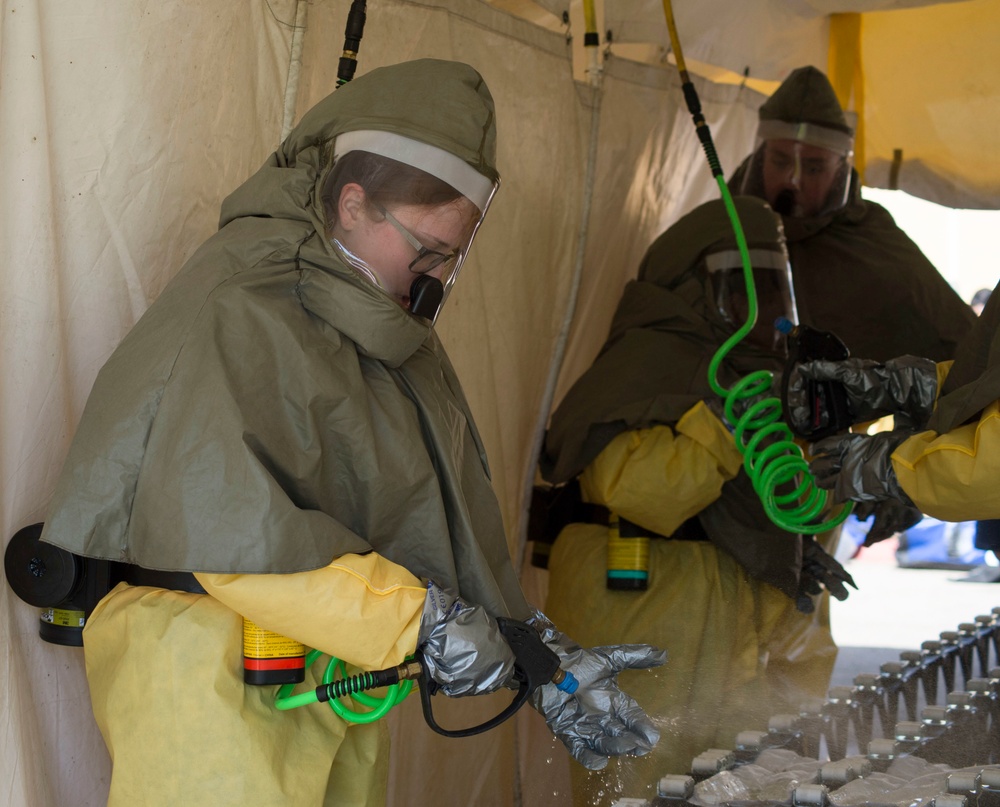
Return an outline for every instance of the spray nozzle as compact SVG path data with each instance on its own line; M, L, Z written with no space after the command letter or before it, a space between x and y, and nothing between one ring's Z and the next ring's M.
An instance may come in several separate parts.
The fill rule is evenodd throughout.
M785 335L790 335L796 326L786 317L782 316L777 318L774 323L774 326L776 330Z

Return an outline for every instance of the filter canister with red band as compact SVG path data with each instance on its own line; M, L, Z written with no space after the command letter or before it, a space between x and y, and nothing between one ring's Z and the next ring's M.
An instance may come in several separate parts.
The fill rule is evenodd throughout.
M248 685L276 685L301 683L305 677L305 648L301 643L261 627L249 619L244 618L243 631L244 682Z

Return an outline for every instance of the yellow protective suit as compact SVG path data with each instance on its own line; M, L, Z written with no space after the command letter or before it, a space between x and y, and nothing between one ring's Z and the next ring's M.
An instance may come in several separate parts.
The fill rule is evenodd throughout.
M954 521L1000 519L1000 498L997 494L997 480L1000 469L1000 379L1000 293L993 291L973 330L960 346L953 365L938 365L939 396L925 432L912 436L898 447L892 456L893 469L901 486L923 513L944 520Z
M919 433L902 443L892 455L893 468L903 489L923 513L945 521L962 521L1000 518L1000 496L997 492L997 481L1000 477L1000 402L993 402L984 409L977 420L942 434L931 431Z
M656 721L662 738L649 756L611 763L605 771L592 773L575 766L572 770L575 804L608 804L610 795L645 796L663 774L689 772L692 758L711 747L731 748L738 731L766 728L769 715L796 710L807 699L824 697L837 652L829 629L828 596L823 595L813 615L800 614L789 596L753 578L733 557L708 541L650 540L649 589L643 592L608 591L605 584L607 527L572 523L558 536L550 560L550 587L546 610L551 618L584 645L645 642L668 649L668 664L652 673L620 676L622 685ZM717 499L724 482L736 474L741 458L724 425L700 402L675 425L628 431L614 438L580 477L584 498L660 534L670 535L684 520Z
M265 628L287 635L365 669L382 669L399 663L415 648L425 592L419 580L401 567L373 554L345 556L323 569L287 575L196 575L209 594L196 594L121 584L98 604L84 630L86 668L95 716L114 762L108 807L175 804L252 805L283 807L290 805L365 806L384 805L388 767L388 733L382 720L369 725L349 725L322 703L281 712L274 707L275 687L245 686L242 673L243 613ZM318 685L320 672L309 671L301 690Z

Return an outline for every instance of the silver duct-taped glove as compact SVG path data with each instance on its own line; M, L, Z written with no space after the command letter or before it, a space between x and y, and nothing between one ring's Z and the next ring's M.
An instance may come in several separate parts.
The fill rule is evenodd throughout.
M915 507L895 499L888 499L878 502L857 502L852 513L860 520L865 521L874 514L874 520L872 526L866 534L863 546L869 547L898 533L905 531L919 522L923 517L923 513Z
M817 360L797 365L791 372L787 396L792 422L806 426L814 419L805 392L806 380L837 382L843 386L855 422L866 422L891 414L905 417L905 424L920 429L925 426L933 410L937 392L937 374L935 361L913 356L903 356L882 363L869 360L852 358L840 361Z
M818 487L832 490L836 501L876 502L893 499L909 507L914 507L913 502L901 488L891 462L891 455L899 445L914 433L908 430L895 430L871 435L850 433L824 439L812 445L810 468Z
M533 707L543 715L553 735L559 738L576 760L591 771L605 768L609 757L629 754L639 756L647 754L659 740L659 732L636 701L620 689L617 682L618 673L626 669L644 669L662 665L666 660L666 652L646 644L620 645L584 649L563 634L541 613L536 611L528 621L539 633L545 643L560 657L561 669L572 674L579 684L573 693L563 691L551 683L538 688L532 695Z
M513 676L514 654L499 629L497 622L480 606L468 604L451 592L442 588L432 581L428 581L418 638L418 649L422 652L426 675L438 684L442 692L449 696L477 695L494 691L505 685Z
M815 610L814 597L822 593L824 589L829 591L832 596L841 601L846 600L849 594L846 584L857 589L854 579L835 558L825 551L812 535L803 535L803 557L799 580L799 587L796 598L796 607L800 612L808 614Z

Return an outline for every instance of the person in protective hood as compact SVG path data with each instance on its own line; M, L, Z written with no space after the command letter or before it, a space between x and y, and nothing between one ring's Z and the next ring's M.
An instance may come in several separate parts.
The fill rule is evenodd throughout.
M810 362L796 370L804 378L837 381L844 386L854 419L863 422L884 414L896 415L896 429L873 434L849 433L828 438L813 445L811 468L820 486L833 490L838 501L852 500L868 506L895 501L945 521L1000 519L1000 498L997 494L997 480L1000 470L1000 302L994 291L969 337L960 346L954 362L936 364L928 359L906 356L885 363L853 358L840 362Z
M826 76L812 66L795 69L760 108L757 146L728 182L733 193L751 194L765 200L782 216L795 285L799 317L804 325L835 333L855 355L883 361L906 353L942 361L954 358L955 348L976 322L973 313L883 207L862 198L859 177L853 169L853 132Z
M742 466L742 458L707 379L713 354L747 319L748 304L742 264L722 200L702 204L665 231L648 249L635 280L626 285L606 342L595 362L574 384L552 416L540 462L543 479L570 492L578 481L581 500L551 549L547 614L591 641L657 642L671 654L667 666L645 680L630 679L628 687L664 732L654 753L593 775L574 769L574 799L580 805L621 790L623 782L640 789L669 773L688 773L693 758L710 747L730 748L739 730L766 729L768 716L825 694L836 653L828 627L827 598L817 596L825 586L842 598L849 578L815 540L787 532L771 523ZM719 370L719 382L727 388L754 370L781 370L784 338L773 328L778 315L794 320L794 299L780 220L762 200L738 196L734 199L747 239L760 308L756 327L728 353Z
M326 707L276 711L273 687L245 686L241 653L244 625L278 634L367 670L390 668L420 648L428 675L448 696L487 693L509 683L514 659L495 617L531 622L580 684L572 696L548 684L535 691L534 704L581 763L599 768L611 754L647 752L658 736L648 719L616 683L620 669L662 664L663 653L647 646L581 650L525 601L513 570L481 440L453 369L432 326L497 187L494 102L481 76L466 64L424 59L373 71L340 88L309 111L262 168L223 202L219 231L196 252L118 347L97 378L57 486L42 539L78 554L128 563L125 579L96 606L83 632L93 710L113 759L110 805L377 804L385 802L387 733L381 723L350 726Z

